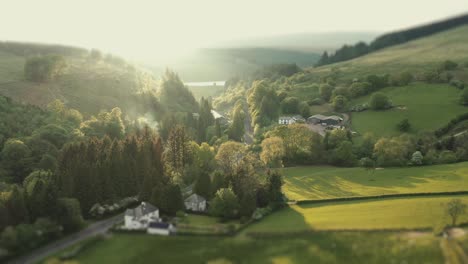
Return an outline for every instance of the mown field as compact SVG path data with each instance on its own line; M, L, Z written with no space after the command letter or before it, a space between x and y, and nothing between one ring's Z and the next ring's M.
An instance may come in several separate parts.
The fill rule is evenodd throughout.
M352 129L362 134L367 133L371 133L378 137L397 135L401 133L397 128L397 123L406 118L408 119L411 125L410 133L416 133L422 131L431 131L437 129L445 124L458 115L463 113L468 112L468 108L458 104L458 102L461 91L448 85L442 84L429 84L415 83L410 85L402 87L390 87L383 89L379 92L386 94L392 101L394 105L399 106L392 109L384 111L375 111L369 110L357 113L352 113ZM354 105L369 102L371 95L350 102L350 105Z
M308 230L346 230L355 229L362 230L385 229L408 229L431 228L451 223L445 212L445 205L452 199L457 198L466 203L468 202L468 195L452 195L454 196L430 197L394 198L378 199L359 201L335 202L316 204L292 205L273 214L246 229L245 233L254 232L296 232ZM468 222L468 215L466 214L459 218L459 223Z
M117 234L106 240L101 241L81 253L76 260L80 263L130 263L134 264L143 263L443 263L443 258L436 239L430 236L415 238L410 238L398 233L384 232L373 232L369 233L351 232L330 233L324 232L289 237L261 238L247 238L185 237L166 237L142 235Z
M468 162L454 164L416 167L378 169L373 172L367 171L362 168L340 168L328 166L299 167L287 168L283 169L284 183L283 190L288 198L292 200L303 200L333 198L355 196L368 196L389 194L406 193L444 192L453 191L464 191L468 190Z

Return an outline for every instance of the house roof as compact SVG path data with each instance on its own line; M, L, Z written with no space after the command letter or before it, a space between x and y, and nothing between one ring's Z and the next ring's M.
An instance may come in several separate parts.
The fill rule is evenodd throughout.
M211 110L211 114L213 115L214 119L224 118L225 117L216 111L215 110Z
M309 118L309 119L314 118L316 118L320 120L333 120L340 121L344 120L340 117L335 115L330 116L326 116L319 114L315 114L317 115L314 115L310 117Z
M158 210L158 208L146 202L142 202L138 207L131 209L127 209L125 212L125 216L131 216L137 218L139 218L143 216L151 213Z
M199 195L194 193L195 194L190 195L189 197L185 199L185 202L197 203L201 203L206 201L207 200L203 197Z
M289 120L293 119L293 117L287 116L282 116L278 118L281 120Z
M167 229L171 226L170 225L169 223L161 222L150 222L149 224L149 228L166 229Z

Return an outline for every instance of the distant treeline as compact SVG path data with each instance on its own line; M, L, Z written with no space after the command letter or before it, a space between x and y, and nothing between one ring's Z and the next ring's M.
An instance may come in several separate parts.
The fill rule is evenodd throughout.
M87 54L88 50L82 48L60 45L43 44L35 43L16 42L10 41L0 41L0 51L4 51L6 52L16 54L14 55L29 57L27 56L46 55L51 54L68 56L75 55L80 55Z
M335 51L335 53L330 55L326 52L323 53L320 59L315 66L320 66L352 59L387 47L400 44L419 38L424 37L462 25L468 24L468 14L461 16L426 25L412 28L405 30L389 33L378 37L369 44L363 42L359 42L354 45L345 45L341 48Z

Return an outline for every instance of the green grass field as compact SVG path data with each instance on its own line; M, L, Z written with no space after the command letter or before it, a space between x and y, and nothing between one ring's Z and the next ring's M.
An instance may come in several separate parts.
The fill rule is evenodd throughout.
M438 64L445 60L453 60L459 62L464 62L468 61L468 30L468 26L462 26L403 44L387 48L352 60L309 69L312 75L318 75L329 74L334 69L338 69L340 78L344 78L351 79L358 76L373 74L398 73L404 71L420 72L423 70L433 68Z
M402 87L389 87L378 91L385 94L392 100L394 105L401 106L385 111L375 111L369 110L357 113L352 113L352 129L362 134L370 132L376 136L388 136L397 135L401 133L396 126L402 120L407 118L411 125L410 133L414 133L426 130L435 130L449 122L453 118L462 113L468 112L468 108L458 104L458 100L461 92L457 89L448 85L438 84L429 84L416 83ZM350 105L354 105L369 102L371 95L350 102Z
M376 200L337 202L318 204L292 205L273 214L247 228L244 232L248 234L250 232L298 232L308 230L346 230L355 229L362 230L385 229L401 229L430 228L444 224L450 224L450 219L446 216L445 209L445 204L454 198L458 198L467 204L468 200L468 195L459 195L455 196L431 197L403 198L391 198ZM468 219L466 214L459 218L459 223L466 223Z
M454 164L400 168L391 168L379 169L372 172L367 171L362 168L341 168L326 166L298 167L288 168L283 169L284 183L283 190L288 198L292 200L300 200L334 198L340 197L359 196L366 196L403 193L439 192L456 191L463 191L468 190L468 162Z
M358 232L352 232L330 233L326 232L306 235L297 235L293 237L276 237L272 239L231 238L201 237L166 237L142 235L117 234L109 239L98 242L95 246L85 250L77 257L78 263L130 263L134 264L145 263L380 263L441 263L443 259L436 239L430 236L415 238L409 238L397 233L385 232L362 233Z

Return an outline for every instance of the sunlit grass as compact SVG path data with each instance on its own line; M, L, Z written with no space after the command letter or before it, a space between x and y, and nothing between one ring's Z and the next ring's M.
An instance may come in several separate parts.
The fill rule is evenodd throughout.
M361 134L370 133L377 137L396 135L400 134L397 128L397 124L402 120L407 118L411 125L410 133L415 133L421 131L432 131L439 128L447 123L456 116L463 113L468 112L468 108L458 104L458 100L460 95L460 90L448 85L415 83L404 87L389 87L379 91L385 94L392 100L393 104L400 107L385 111L374 111L370 110L357 113L352 113L352 128ZM369 102L371 94L358 100L352 101L351 105Z
M283 190L288 198L292 200L300 200L319 199L343 197L356 196L365 196L404 193L438 192L459 191L463 191L468 190L468 162L455 164L418 167L396 168L388 168L375 170L374 172L367 171L362 168L341 168L326 166L296 167L283 169L284 183Z
M445 213L445 204L453 198L457 198L462 199L466 204L468 201L468 195L463 196L424 197L410 198L393 198L377 200L340 202L326 203L318 205L293 205L277 212L248 228L245 232L295 232L307 230L332 230L355 229L363 230L382 229L401 229L430 228L444 224L449 224L450 220ZM465 215L459 219L460 223L468 221L468 215Z

